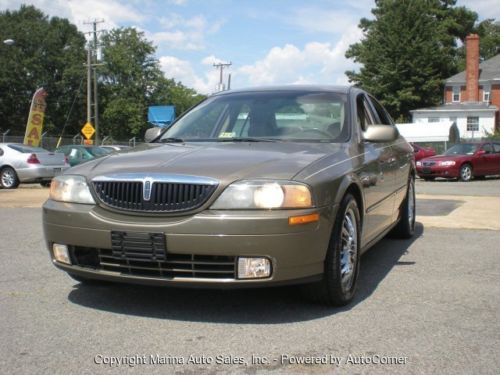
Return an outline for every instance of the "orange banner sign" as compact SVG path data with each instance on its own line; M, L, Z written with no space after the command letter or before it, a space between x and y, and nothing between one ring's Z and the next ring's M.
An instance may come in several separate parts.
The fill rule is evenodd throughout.
M47 95L47 93L43 88L39 88L35 93L33 97L30 109L26 130L24 141L24 145L29 145L37 147L40 144L43 127L44 116L46 107L46 103L45 99Z

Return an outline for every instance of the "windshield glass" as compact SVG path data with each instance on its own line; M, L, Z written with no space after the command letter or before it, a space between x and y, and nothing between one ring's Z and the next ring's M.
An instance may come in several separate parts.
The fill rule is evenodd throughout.
M348 125L347 96L342 94L326 92L305 92L301 91L285 92L272 92L234 93L212 97L206 100L182 117L162 135L160 141L177 140L192 141L273 140L303 141L310 142L342 142L347 140L349 136Z
M8 147L22 153L31 153L48 152L48 151L42 148L29 146L25 145L13 144L9 144Z
M446 155L473 155L477 148L477 144L457 144L449 149L443 154Z

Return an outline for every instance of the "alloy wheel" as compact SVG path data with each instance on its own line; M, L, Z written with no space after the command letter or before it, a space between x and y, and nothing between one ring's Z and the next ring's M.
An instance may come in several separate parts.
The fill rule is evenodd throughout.
M341 281L343 290L349 290L352 286L354 279L356 269L358 246L357 247L358 238L356 217L351 207L345 214L342 226L340 261Z
M15 183L16 179L15 173L12 169L8 168L7 168L2 171L1 176L1 183L3 187L8 188L12 187Z
M470 166L468 165L464 165L461 169L461 177L463 181L469 181L472 177L472 170Z

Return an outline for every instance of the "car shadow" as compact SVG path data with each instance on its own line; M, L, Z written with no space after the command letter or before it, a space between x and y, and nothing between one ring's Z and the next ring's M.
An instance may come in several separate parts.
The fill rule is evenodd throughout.
M305 298L298 286L228 290L150 287L122 284L112 284L100 286L90 286L77 283L68 295L69 302L85 307L121 314L163 319L197 322L252 324L277 324L312 320L350 310L369 297L388 274L396 266L413 266L414 262L403 262L399 259L408 252L413 242L423 234L424 228L421 223L417 223L414 237L408 240L384 239L362 256L360 277L356 297L347 307L331 308L316 304Z

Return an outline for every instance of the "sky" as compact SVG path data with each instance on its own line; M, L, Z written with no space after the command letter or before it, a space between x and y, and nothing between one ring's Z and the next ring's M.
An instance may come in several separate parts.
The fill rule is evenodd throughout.
M353 61L345 58L345 52L350 44L357 42L363 37L357 25L362 17L370 18L374 0L144 0L0 0L0 11L18 9L22 3L34 5L48 15L68 18L83 32L90 31L89 21L97 18L105 21L98 26L107 30L117 27L134 27L144 32L146 38L157 47L156 56L165 75L203 94L209 94L215 91L219 80L219 74L213 64L220 62L231 62L229 69L224 70L224 81L227 82L227 74L231 73L231 88L281 84L348 84L345 71L359 68ZM500 0L458 0L458 5L463 5L477 12L480 20L488 18L500 19Z

